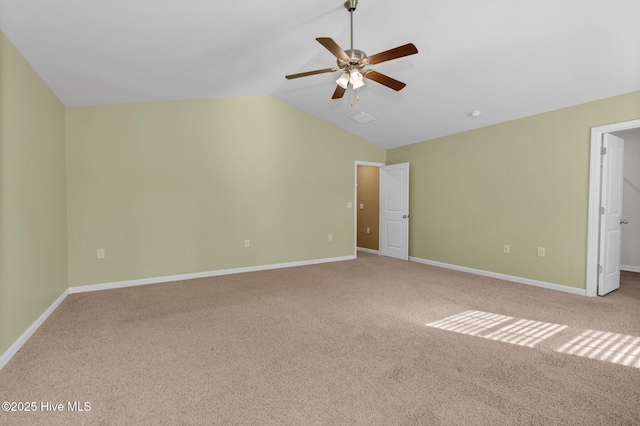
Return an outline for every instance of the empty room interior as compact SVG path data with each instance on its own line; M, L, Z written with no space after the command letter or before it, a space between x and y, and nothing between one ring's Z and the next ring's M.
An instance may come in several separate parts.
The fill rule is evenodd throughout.
M232 2L62 2L0 0L0 424L7 424L542 425L639 425L640 421L640 30L640 2L630 0L542 2L384 2L379 0Z

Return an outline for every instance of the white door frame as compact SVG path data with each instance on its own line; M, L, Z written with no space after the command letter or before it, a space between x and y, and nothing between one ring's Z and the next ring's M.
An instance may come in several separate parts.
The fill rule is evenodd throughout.
M640 119L597 127L592 127L591 132L590 169L589 186L587 259L586 282L586 295L592 297L597 296L599 274L598 269L600 207L601 176L600 172L601 156L601 145L604 134L625 130L640 128Z
M354 200L353 204L354 210L354 250L353 255L357 257L357 217L358 207L357 203L358 179L357 181L358 173L358 166L371 166L380 168L387 165L384 163L371 162L361 161L355 161L354 172L355 173L354 180Z

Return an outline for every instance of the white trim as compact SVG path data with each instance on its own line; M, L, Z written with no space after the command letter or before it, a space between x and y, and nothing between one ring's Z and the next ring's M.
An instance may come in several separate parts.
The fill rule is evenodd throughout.
M387 165L384 163L373 162L359 161L355 161L356 167L356 172L357 170L357 166L364 166L381 167Z
M636 128L640 128L640 119L603 126L593 127L591 131L590 164L589 187L587 258L586 283L586 295L592 297L597 296L598 278L598 270L599 230L600 184L600 151L603 134Z
M0 370L4 367L21 348L61 303L66 298L70 291L67 289L46 309L26 331L21 334L18 338L0 357Z
M415 262L438 267L484 276L513 282L523 284L554 290L585 296L586 290L573 287L551 283L520 277L476 269L450 264L434 261L413 257L409 256L409 260Z
M640 273L640 267L636 266L622 265L620 267L621 270L631 272L635 272Z
M370 162L364 161L360 161L356 160L354 167L354 199L353 203L354 211L354 221L353 219L354 227L354 236L353 240L354 246L354 256L356 256L358 250L357 243L357 213L358 209L357 202L358 180L357 178L358 174L358 166L363 166L382 167L386 165L385 163Z
M367 248L357 247L357 251L369 253L377 255L379 255L379 251L377 250L369 249Z
M349 255L340 257L319 259L307 261L303 261L275 264L263 265L231 269L208 271L204 272L183 274L170 276L158 277L106 283L69 287L69 294L98 291L128 287L187 280L193 279L235 274L293 267L312 265L326 263L356 259L356 255Z

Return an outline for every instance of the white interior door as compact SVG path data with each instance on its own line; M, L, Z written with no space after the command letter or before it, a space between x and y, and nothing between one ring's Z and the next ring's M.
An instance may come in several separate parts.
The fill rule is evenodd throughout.
M381 167L380 172L380 247L379 254L408 261L409 203L409 162L394 165Z
M620 279L621 229L622 209L622 202L624 151L624 140L613 135L606 133L603 138L602 173L601 206L600 243L600 261L598 295L604 295L620 287Z

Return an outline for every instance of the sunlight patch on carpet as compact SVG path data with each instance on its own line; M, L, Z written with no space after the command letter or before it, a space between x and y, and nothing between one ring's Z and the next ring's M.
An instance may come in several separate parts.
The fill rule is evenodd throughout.
M521 319L514 323L506 326L501 329L487 335L481 336L483 337L508 343L521 345L522 346L533 347L548 338L569 327L564 325Z
M614 363L637 368L640 368L640 337L595 330L588 330L557 349L558 352Z
M434 322L426 324L427 326L460 333L467 334L489 339L522 346L533 347L546 339L567 328L567 326L563 325L516 318L482 311L465 311L465 312ZM501 328L495 330L496 326Z
M569 327L565 325L523 319L487 312L469 310L425 325L431 327L454 332L532 348L554 335ZM596 330L588 330L557 348L556 352L572 355L633 367L640 368L640 337Z
M448 317L442 320L425 325L432 327L465 334L475 335L515 318L486 312L476 311L467 311L460 314Z

